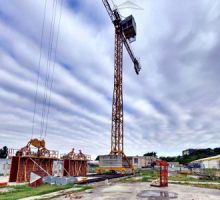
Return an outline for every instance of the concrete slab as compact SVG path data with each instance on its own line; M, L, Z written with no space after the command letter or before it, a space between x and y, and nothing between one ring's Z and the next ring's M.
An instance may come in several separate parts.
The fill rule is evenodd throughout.
M112 185L108 186L104 186L94 187L92 191L92 193L88 193L84 192L80 194L81 198L79 199L84 200L89 200L93 199L98 200L135 200L135 199L139 200L143 199L144 200L170 200L174 199L181 200L219 200L220 198L220 190L200 188L189 186L173 184L170 184L169 187L165 188L160 188L152 187L151 188L150 183L113 183ZM138 194L143 191L153 191L158 191L161 196L143 197L145 198L138 197ZM64 196L53 199L60 200L64 199L66 200L71 199ZM176 197L172 196L173 192L174 193L178 196ZM170 193L172 195L166 195ZM152 192L148 192L151 193L152 195Z
M132 193L132 187L130 187L122 185L112 185L114 186L110 186L108 187L103 189L102 192L105 193Z

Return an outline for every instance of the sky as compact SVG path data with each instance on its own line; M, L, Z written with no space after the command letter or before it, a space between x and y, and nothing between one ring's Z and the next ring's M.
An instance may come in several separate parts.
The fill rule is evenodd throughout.
M62 153L68 152L73 148L93 156L106 154L110 153L111 113L113 83L114 29L109 17L101 0L20 0L8 1L0 0L0 18L0 147L5 145L11 148L18 149L26 145L31 137L44 138L48 149L58 150ZM147 152L156 151L159 156L180 155L182 150L189 148L213 148L219 146L220 136L220 76L220 1L216 0L133 0L133 2L143 8L143 10L125 9L120 10L121 15L125 17L131 14L135 17L137 28L137 39L131 45L135 54L140 60L142 68L139 75L135 73L133 65L125 49L124 50L123 81L124 103L124 150L126 155L142 155ZM124 0L114 0L116 6L126 1Z

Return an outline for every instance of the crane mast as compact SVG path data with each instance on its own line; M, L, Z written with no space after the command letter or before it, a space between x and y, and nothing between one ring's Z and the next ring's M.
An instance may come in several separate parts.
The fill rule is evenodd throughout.
M105 7L115 28L115 36L114 59L114 87L113 91L112 110L112 116L111 139L111 148L110 155L114 155L123 157L123 159L127 161L129 167L132 167L130 163L124 153L124 125L123 104L123 45L124 45L133 63L136 74L138 74L141 68L139 62L133 53L129 43L130 39L135 38L136 34L136 25L134 19L132 15L123 20L122 20L120 15L117 9L112 10L108 0L102 0Z
M110 154L121 155L123 154L123 138L124 134L123 121L123 92L122 81L123 53L123 49L122 32L120 28L120 26L118 26L115 30L115 41L114 68L114 87L113 91L112 112L112 118L111 139L111 150Z

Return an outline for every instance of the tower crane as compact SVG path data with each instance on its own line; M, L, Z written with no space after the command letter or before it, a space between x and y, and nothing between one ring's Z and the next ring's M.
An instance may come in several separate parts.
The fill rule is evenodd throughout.
M140 64L138 60L135 56L131 48L129 43L133 42L136 37L136 24L133 16L131 15L122 20L120 13L117 8L112 9L108 1L109 0L102 0L102 1L113 24L115 29L115 36L114 59L114 87L113 91L112 112L112 116L111 139L111 150L109 156L113 156L113 160L117 161L117 157L122 159L121 164L126 163L127 168L133 169L133 166L124 153L124 128L123 107L123 45L124 45L134 65L134 70L138 75L141 68ZM108 166L111 170L115 170L113 166ZM100 166L99 170L101 170L103 166ZM112 163L111 161L107 161L108 163ZM109 158L112 159L112 157Z

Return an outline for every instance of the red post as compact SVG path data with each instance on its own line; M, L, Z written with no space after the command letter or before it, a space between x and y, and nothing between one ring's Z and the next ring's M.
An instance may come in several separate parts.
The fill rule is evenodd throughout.
M168 163L164 161L159 161L160 165L160 187L167 187L168 185Z

